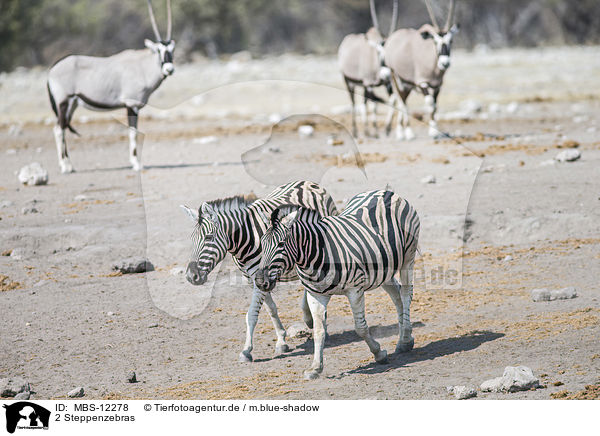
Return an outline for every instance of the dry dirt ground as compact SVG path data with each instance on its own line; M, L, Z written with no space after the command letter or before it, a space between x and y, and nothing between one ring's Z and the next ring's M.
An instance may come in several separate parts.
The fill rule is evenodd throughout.
M401 142L385 137L353 141L336 123L348 125L347 102L332 58L292 57L256 61L240 60L184 65L159 91L139 123L144 134L143 173L135 173L127 167L127 133L120 114L77 113L74 124L83 137L68 136L75 173L63 176L58 171L42 71L20 71L0 76L0 166L0 308L0 377L21 376L29 381L37 399L62 398L75 386L84 386L87 398L286 399L448 399L446 385L475 385L501 375L506 365L529 365L546 388L511 394L479 393L478 399L534 399L597 397L600 380L600 285L600 154L599 49L592 47L554 50L457 53L440 101L440 127L456 139L428 140L425 126L415 120L416 141ZM191 226L177 205L198 206L202 201L252 192L264 196L285 179L313 178L322 183L340 206L354 193L389 185L418 209L423 223L412 313L416 349L406 354L391 355L388 364L375 364L365 344L355 334L347 300L335 296L329 305L324 374L318 381L303 381L301 372L310 365L312 341L304 337L288 339L292 352L274 357L275 337L268 315L262 311L255 336L254 363L237 363L245 335L244 315L250 300L250 289L238 276L230 259L211 274L211 284L195 288L170 270L187 264ZM368 324L384 348L393 352L397 336L395 309L386 294L378 289L367 296ZM286 327L301 320L299 283L278 287L274 296ZM21 186L15 175L19 168L35 160L49 170L48 186ZM132 256L148 256L157 271L134 275L114 275L111 264ZM531 289L577 287L577 299L534 303L530 296ZM572 163L549 162L558 152L576 146L583 155ZM313 139L301 140L295 129L306 122L315 124ZM365 162L364 172L356 167L352 152L354 144ZM130 385L124 378L134 369L140 382ZM336 147L326 142L333 133L345 143ZM414 97L411 106L419 113L422 99ZM434 175L437 183L423 184L422 177ZM281 118L278 129L270 129Z

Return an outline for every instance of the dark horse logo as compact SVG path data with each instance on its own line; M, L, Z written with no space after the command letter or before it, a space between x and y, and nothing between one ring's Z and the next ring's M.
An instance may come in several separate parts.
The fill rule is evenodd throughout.
M19 428L39 428L48 429L51 412L50 411L34 403L25 401L21 401L8 405L2 405L6 410L6 428L8 432L12 434L19 424Z

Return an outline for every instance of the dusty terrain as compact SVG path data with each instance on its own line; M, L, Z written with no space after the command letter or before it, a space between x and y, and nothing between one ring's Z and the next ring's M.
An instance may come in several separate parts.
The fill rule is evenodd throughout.
M412 120L418 139L407 143L385 137L353 141L336 123L349 125L348 102L332 58L286 57L251 61L245 59L184 65L160 88L142 114L140 129L144 134L143 162L147 168L139 175L128 168L125 114L77 111L74 124L83 137L68 136L75 173L66 176L58 172L43 70L23 71L0 75L0 252L0 377L21 375L30 382L36 398L60 398L76 386L84 386L87 398L132 398L447 399L446 385L475 385L501 375L506 365L528 365L547 388L511 394L479 393L478 399L540 399L597 396L600 379L600 285L600 138L600 59L598 47L585 48L457 53L440 99L440 128L456 138L431 141L422 122ZM375 365L365 344L355 335L349 304L341 297L333 298L329 307L324 373L318 381L303 381L302 372L310 363L312 342L305 337L288 339L293 351L274 358L275 336L267 313L262 311L255 336L254 363L237 363L243 343L250 292L228 258L204 287L193 287L170 269L185 266L190 248L190 224L177 205L198 206L202 201L252 192L265 196L280 182L307 177L323 184L339 205L359 191L389 185L418 208L423 224L412 311L416 348L408 354L390 356L389 364ZM368 321L375 336L390 353L398 336L395 310L384 291L376 290L367 296ZM274 296L286 327L301 320L299 283L279 287ZM148 256L157 271L134 275L115 275L110 266L129 256ZM49 170L48 186L20 186L15 171L34 160ZM536 288L560 288L576 286L577 299L533 303L529 292ZM549 162L559 151L575 146L583 153L580 160L567 163ZM295 128L308 121L316 126L314 138L300 139ZM364 172L353 164L355 146L365 163ZM417 115L422 109L422 99L414 95L410 104ZM327 138L334 133L345 142L340 146L327 145ZM135 369L140 383L127 384L125 376ZM421 178L434 175L437 183L423 184Z

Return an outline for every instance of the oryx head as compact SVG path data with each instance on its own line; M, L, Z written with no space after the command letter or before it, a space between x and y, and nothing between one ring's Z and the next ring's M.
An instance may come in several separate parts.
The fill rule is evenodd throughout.
M459 31L459 24L453 24L453 19L455 7L455 0L451 0L448 16L445 24L443 28L440 27L434 14L429 0L425 0L426 6L432 22L432 24L425 24L419 29L422 39L432 39L435 45L437 56L437 66L441 72L448 69L450 65L450 54L453 37Z
M292 206L285 206L276 209L272 212L270 220L270 226L261 238L262 257L259 268L255 276L255 282L258 288L264 291L271 291L284 272L291 270L294 266L293 258L296 251L294 242L291 237L291 229L296 219L299 208Z
M189 282L194 285L201 285L205 283L209 273L213 270L216 265L224 259L227 253L228 245L228 239L219 220L217 211L208 203L203 203L199 210L193 210L186 206L181 206L190 218L194 221L195 225L192 236L193 251L186 272L186 277Z
M145 46L157 54L159 63L160 63L162 72L165 77L174 73L173 58L173 51L175 47L175 41L171 39L172 29L171 2L167 0L167 11L168 15L167 34L165 40L161 37L152 8L151 1L147 0L150 18L153 30L156 38L156 42L146 39L145 41Z

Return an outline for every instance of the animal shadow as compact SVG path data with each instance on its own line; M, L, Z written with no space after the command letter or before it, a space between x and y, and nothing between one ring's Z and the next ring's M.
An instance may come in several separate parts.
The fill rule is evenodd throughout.
M490 331L475 331L465 335L443 339L431 342L422 347L416 348L409 352L405 353L395 353L388 356L388 363L384 364L380 364L373 362L330 378L342 378L348 375L355 374L377 374L387 372L414 363L429 360L459 352L472 350L487 342L495 340L505 336L504 334Z

